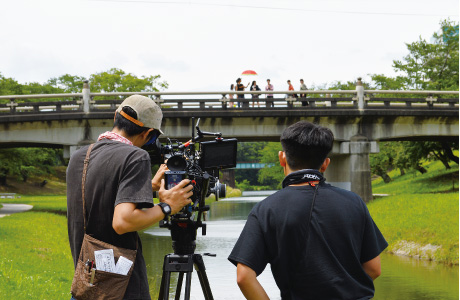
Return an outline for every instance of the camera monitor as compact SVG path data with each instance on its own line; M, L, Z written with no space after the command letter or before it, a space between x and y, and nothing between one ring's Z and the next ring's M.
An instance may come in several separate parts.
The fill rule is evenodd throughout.
M201 142L201 158L199 163L201 168L205 169L216 168L223 169L236 167L237 143L237 139L221 139L223 140Z

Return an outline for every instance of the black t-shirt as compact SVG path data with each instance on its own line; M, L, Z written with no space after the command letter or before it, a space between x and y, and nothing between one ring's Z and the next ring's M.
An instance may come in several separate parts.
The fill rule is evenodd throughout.
M334 187L323 182L319 186L310 224L309 216L315 187L309 186L289 186L277 192L255 206L249 215L247 222L229 258L233 264L242 263L254 270L258 276L270 262L274 278L279 288L283 299L371 299L374 294L373 280L364 272L361 264L378 256L388 245L372 219L364 202L354 193Z
M138 208L153 207L153 195L151 183L151 171L150 158L147 152L139 148L119 142L104 139L96 143L91 152L89 165L87 171L85 190L85 199L87 215L87 233L103 241L123 248L136 249L136 242L138 242L138 250L134 267L124 299L150 299L146 267L142 253L142 245L136 231L119 235L113 230L112 223L115 206L127 202L136 203ZM67 212L69 241L75 266L79 257L84 234L81 189L83 165L88 145L75 152L70 159L67 171Z
M236 89L236 91L244 91L245 88L244 85L240 83L241 84L237 84ZM237 98L244 98L244 94L239 94L238 93Z

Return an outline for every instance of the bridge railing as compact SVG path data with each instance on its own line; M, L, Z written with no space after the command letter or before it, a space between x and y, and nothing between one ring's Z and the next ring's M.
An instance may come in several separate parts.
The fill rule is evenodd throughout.
M155 101L165 110L204 110L208 109L233 110L240 108L245 109L403 109L407 108L444 109L458 109L459 105L458 91L405 91L383 90L365 90L359 80L356 90L308 90L286 91L220 91L198 92L136 92L98 93L91 93L86 82L82 93L45 94L35 95L8 95L0 96L0 114L44 113L53 112L65 113L70 112L82 112L114 111L126 97L135 94L139 94L151 97ZM239 94L245 97L249 94L249 98L237 98ZM59 101L46 101L46 99L57 99ZM273 95L273 98L267 98L267 95ZM259 98L252 98L255 94ZM37 102L41 99L45 99L45 101Z

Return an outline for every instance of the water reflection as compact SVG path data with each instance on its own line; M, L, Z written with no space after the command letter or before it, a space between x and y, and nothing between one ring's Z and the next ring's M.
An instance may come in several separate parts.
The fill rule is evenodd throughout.
M406 299L415 300L450 299L455 300L459 299L459 266L448 266L438 263L387 254L381 254L382 276L375 281L376 292L375 299Z
M236 269L227 259L244 225L249 211L265 196L255 195L252 198L245 197L212 203L208 216L207 227L207 236L202 236L199 230L198 232L196 253L216 253L217 257L203 256L210 285L215 299L244 299L236 283ZM376 291L375 299L404 299L409 300L440 299L458 299L459 294L458 283L458 266L454 267L386 254L382 254L382 276L375 281ZM141 235L145 259L147 264L151 294L154 299L158 297L153 291L159 291L164 256L172 251L170 234L168 230L157 227L152 227ZM271 299L280 299L279 293L268 266L259 279L266 290ZM204 299L196 272L194 272L192 278L191 299ZM173 274L171 281L171 290L175 290L177 279L177 274Z

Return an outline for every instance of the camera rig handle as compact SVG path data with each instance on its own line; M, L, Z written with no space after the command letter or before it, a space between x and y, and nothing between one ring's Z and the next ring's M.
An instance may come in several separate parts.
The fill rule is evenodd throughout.
M198 118L195 128L196 128L197 134L196 136L193 136L193 131L192 134L192 140L193 142L197 141L201 139L205 136L214 136L218 138L220 138L222 137L222 133L218 132L211 132L201 131L199 127L200 118ZM192 124L194 120L194 117L192 117Z

